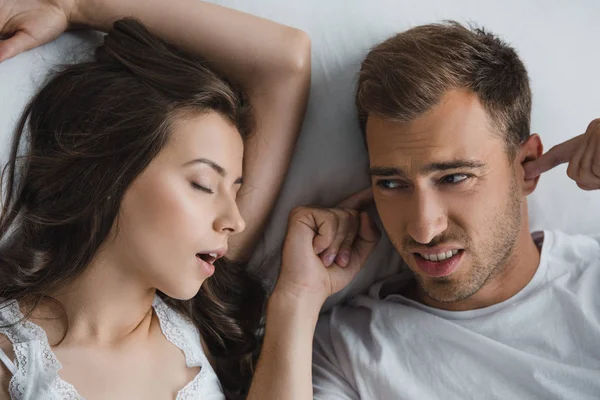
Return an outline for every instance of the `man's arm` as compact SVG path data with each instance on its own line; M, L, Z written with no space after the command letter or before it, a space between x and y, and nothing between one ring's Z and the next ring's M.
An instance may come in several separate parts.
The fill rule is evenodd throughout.
M275 291L269 301L267 322L265 339L256 373L252 383L248 400L267 399L306 400L311 399L334 400L360 400L359 396L346 379L336 357L330 334L329 316L323 316L317 325L318 312L320 307L318 303L311 304L305 300Z
M364 264L381 236L367 214L350 211L360 209L372 199L370 191L362 191L339 204L344 208L332 209L298 208L291 214L283 250L282 267L276 286L267 306L265 339L249 394L248 400L284 399L289 400L313 400L312 373L312 357L313 339L320 309L328 296L340 290L350 282ZM349 259L344 262L333 256L348 250Z
M264 342L257 367L247 399L252 400L277 399L296 400L306 400L313 399L311 374L312 354L312 342L322 300L316 298L314 302L306 298L301 298L276 289L270 298L267 308L267 318Z

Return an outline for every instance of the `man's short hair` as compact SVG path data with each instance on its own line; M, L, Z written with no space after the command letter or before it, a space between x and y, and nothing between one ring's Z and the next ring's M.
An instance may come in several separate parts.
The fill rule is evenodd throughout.
M514 157L517 148L530 134L531 93L526 69L515 50L497 37L481 28L467 28L453 20L444 23L432 24L415 27L392 37L373 48L362 63L355 100L361 129L365 132L368 115L372 114L391 121L402 123L410 122L436 105L448 90L461 89L475 93L486 110L494 129L505 138L508 153Z

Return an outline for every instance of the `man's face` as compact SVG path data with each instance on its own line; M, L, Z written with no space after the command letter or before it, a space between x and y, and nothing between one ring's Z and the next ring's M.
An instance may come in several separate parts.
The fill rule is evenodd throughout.
M447 303L466 299L478 291L510 259L522 222L522 193L515 174L515 165L508 159L504 140L494 130L485 110L475 94L459 90L447 92L436 106L410 123L400 124L370 116L367 123L367 138L374 195L378 210L388 236L415 276L425 294L435 301Z

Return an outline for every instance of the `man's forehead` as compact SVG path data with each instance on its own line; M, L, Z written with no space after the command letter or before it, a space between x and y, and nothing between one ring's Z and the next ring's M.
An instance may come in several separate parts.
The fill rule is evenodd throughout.
M379 165L396 165L400 164L408 166L422 165L432 163L444 163L458 160L485 161L491 153L504 150L503 143L499 140L491 140L487 137L480 140L467 140L463 137L449 138L428 137L424 135L410 135L406 137L391 134L385 142L379 141L375 143L369 141L369 156L371 164L375 163Z
M366 132L370 159L380 165L393 162L397 163L400 159L404 159L406 164L421 163L444 162L455 160L485 159L491 152L504 151L504 143L494 130L486 112L476 97L462 93L448 93L440 103L427 112L409 122L404 123L396 122L388 118L373 115L369 115Z

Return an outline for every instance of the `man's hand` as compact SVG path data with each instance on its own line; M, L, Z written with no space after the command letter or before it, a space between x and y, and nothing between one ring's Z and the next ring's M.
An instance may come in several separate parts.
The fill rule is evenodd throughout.
M68 28L70 15L74 12L75 0L0 0L0 39L0 62L13 57L23 52L53 41Z
M336 207L327 209L302 207L295 209L290 216L283 252L282 267L275 290L289 292L296 298L307 298L319 308L328 296L344 288L355 276L364 264L380 238L380 233L366 212L360 211L373 202L371 189L369 189L351 196Z
M585 133L553 147L546 153L536 160L529 162L524 165L526 179L533 179L545 172L563 163L568 162L567 175L576 182L579 187L584 190L595 190L600 189L600 119L595 119L589 125Z

